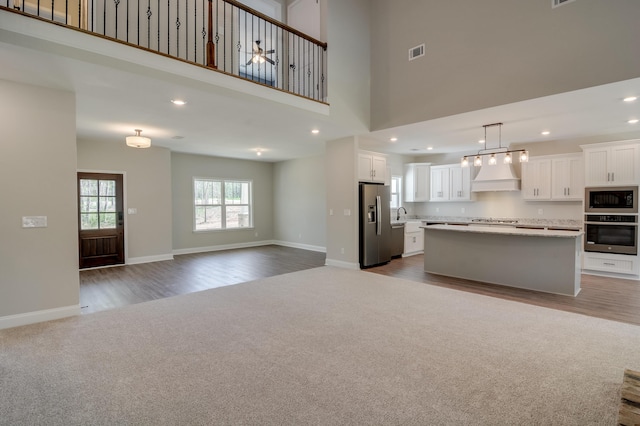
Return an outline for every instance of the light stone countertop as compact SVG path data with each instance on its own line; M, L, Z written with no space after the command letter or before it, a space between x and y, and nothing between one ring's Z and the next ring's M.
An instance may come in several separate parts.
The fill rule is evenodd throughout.
M576 238L584 234L582 231L540 229L520 228L512 226L478 225L461 225L437 224L435 225L422 226L421 228L426 229L443 230L457 232L469 232L476 233L499 234L507 235L528 236L557 237L564 238Z
M468 224L494 226L503 226L507 225L523 227L564 229L563 228L574 230L583 228L583 220L559 219L516 218L484 217L466 217L444 216L403 216L399 222L392 219L392 223L415 221L419 221L434 224L438 223L443 224ZM510 222L508 221L517 221L517 223L510 224L506 223L483 223L474 222L474 219L479 219Z

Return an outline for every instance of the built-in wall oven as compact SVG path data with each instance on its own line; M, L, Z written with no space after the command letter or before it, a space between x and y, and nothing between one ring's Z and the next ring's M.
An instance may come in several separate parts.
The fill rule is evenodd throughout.
M585 189L584 246L584 251L633 255L637 255L638 251L638 186L629 186L627 187L594 187Z
M638 214L617 215L613 214L586 214L584 224L584 250L588 252L599 252L620 254L637 255L638 235Z

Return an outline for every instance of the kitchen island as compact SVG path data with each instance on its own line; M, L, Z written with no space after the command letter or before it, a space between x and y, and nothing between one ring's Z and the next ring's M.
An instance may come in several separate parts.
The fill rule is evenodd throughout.
M510 226L466 225L424 225L424 272L489 283L564 295L576 296L580 290L581 269L582 231L516 228Z

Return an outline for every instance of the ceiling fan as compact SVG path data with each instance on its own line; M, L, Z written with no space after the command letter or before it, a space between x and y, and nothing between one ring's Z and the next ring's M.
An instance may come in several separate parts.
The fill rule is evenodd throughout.
M255 40L253 48L253 53L251 59L245 64L248 65L255 63L261 64L265 62L265 61L275 66L275 61L265 56L269 54L275 53L275 50L271 49L271 50L264 51L260 46L261 40Z

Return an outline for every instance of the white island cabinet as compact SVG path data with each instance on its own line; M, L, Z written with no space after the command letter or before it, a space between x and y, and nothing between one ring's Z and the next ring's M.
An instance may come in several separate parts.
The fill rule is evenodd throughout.
M582 231L534 229L523 229L511 227L442 225L424 226L424 268L425 272L488 283L565 295L576 296L580 290L582 241Z

